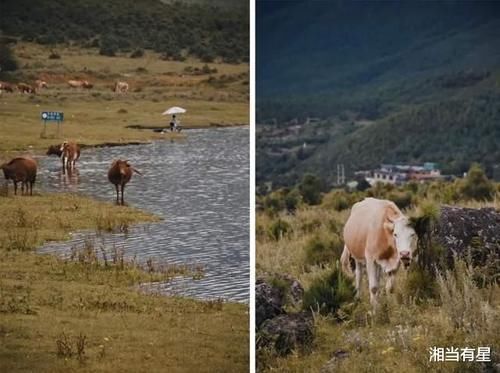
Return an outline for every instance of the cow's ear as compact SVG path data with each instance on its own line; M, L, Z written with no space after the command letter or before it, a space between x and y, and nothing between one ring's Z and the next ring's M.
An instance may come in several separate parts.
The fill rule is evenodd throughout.
M390 222L391 221L387 221L385 222L384 223L384 228L388 231L392 233L394 230L394 223Z

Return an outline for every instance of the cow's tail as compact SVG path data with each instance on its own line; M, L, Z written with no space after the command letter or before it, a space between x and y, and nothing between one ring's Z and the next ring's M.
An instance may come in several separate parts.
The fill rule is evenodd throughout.
M344 274L350 278L354 278L354 274L351 267L350 262L350 254L348 249L346 245L344 245L344 249L340 259L342 271L344 272Z

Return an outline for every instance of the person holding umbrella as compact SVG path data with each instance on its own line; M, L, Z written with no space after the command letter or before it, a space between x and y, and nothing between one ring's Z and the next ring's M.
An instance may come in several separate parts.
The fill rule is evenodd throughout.
M172 132L177 129L177 125L176 116L174 113L172 116L172 119L170 123L170 128L171 132Z
M181 130L180 123L177 119L176 115L181 113L185 113L187 111L186 110L180 107L172 107L163 112L163 115L172 115L172 119L170 123L170 128L171 132L176 131L180 132Z

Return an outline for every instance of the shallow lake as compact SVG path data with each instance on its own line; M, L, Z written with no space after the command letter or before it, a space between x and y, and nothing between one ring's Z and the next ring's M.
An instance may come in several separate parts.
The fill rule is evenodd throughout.
M230 301L249 302L249 131L248 127L195 130L186 131L187 139L178 141L157 141L148 145L87 149L83 150L75 173L71 176L62 174L60 160L56 157L47 157L40 161L40 186L47 191L76 192L115 203L115 188L107 181L107 170L114 158L128 159L132 165L143 173L143 177L135 174L125 189L125 204L153 212L163 218L162 222L130 227L127 233L111 233L97 236L94 232L75 232L70 242L52 242L39 249L43 253L52 252L67 257L71 247L81 245L87 240L96 240L98 245L123 248L126 257L134 257L143 264L149 259L163 263L181 265L202 266L204 275L200 280L192 277L179 277L167 283L153 285L154 291L204 299L222 298Z

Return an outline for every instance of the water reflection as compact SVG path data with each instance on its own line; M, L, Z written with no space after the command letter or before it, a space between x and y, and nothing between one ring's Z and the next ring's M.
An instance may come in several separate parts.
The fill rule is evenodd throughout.
M188 132L186 140L181 142L160 141L146 146L131 146L85 150L82 154L77 167L72 174L61 175L59 159L47 158L41 161L41 182L44 189L52 191L79 192L111 202L115 201L115 188L107 181L107 171L113 159L127 159L143 173L143 177L135 175L126 187L127 204L151 211L165 219L160 223L151 225L145 230L144 226L132 227L125 233L107 234L102 237L96 237L90 232L76 233L71 243L51 243L42 248L43 252L67 253L70 247L92 237L105 246L117 245L124 248L126 255L144 262L150 258L173 264L204 267L203 279L179 278L167 284L155 284L153 288L163 293L185 295L200 298L223 298L235 301L248 301L249 276L249 134L248 128L193 130Z

